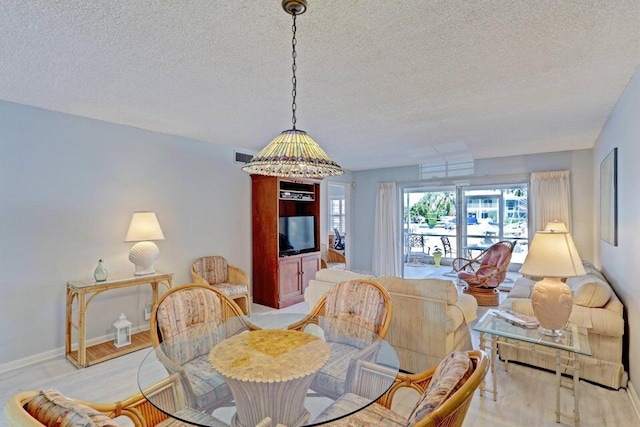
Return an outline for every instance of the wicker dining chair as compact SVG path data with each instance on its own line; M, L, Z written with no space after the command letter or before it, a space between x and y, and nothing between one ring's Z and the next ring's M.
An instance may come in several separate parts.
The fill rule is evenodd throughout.
M453 253L452 250L451 244L449 238L446 236L441 236L440 238L443 246L444 256L447 257L452 256Z
M375 356L371 343L386 336L391 320L392 311L390 294L376 282L364 280L352 280L339 283L324 295L316 304L305 318L288 328L302 331L311 324L325 326L324 337L331 350L330 362L317 373L312 383L311 388L331 398L336 398L344 393L349 366L353 360ZM338 320L335 325L330 324L332 319ZM324 325L319 322L325 321Z
M328 248L326 244L321 244L321 269L331 269L346 270L346 257L341 253L331 248Z
M220 256L206 256L197 259L192 265L191 272L194 283L213 286L235 301L242 310L244 314L249 315L251 306L249 296L249 281L248 276L243 270L236 266L228 263L224 257Z
M179 374L185 392L185 396L190 406L198 410L205 410L219 407L233 398L230 390L222 377L211 368L208 359L209 350L217 343L244 330L256 329L246 319L237 304L223 293L212 286L192 283L173 288L164 294L153 307L150 324L150 330L153 347L157 347L158 357L168 370ZM180 334L188 338L183 341L171 337ZM157 346L171 338L164 348ZM196 337L202 345L192 345ZM228 322L232 317L238 320L235 322Z
M186 407L184 398L177 374L174 374L145 390L144 394L138 393L115 403L98 403L65 396L56 390L29 390L16 393L10 397L5 407L6 419L10 427L40 427L50 425L112 425L110 419L126 416L134 427L183 427L188 425L171 417L155 407L145 396L151 398L155 401L162 400L164 409L173 411L177 416L184 415L188 410L190 419L198 420L207 425L215 427L229 427L225 422L205 413L200 413Z
M462 427L465 418L475 391L481 384L489 369L489 356L481 350L470 350L452 352L436 366L426 371L415 374L399 373L390 389L374 403L351 415L322 425L328 427L370 426L393 427L407 426L418 427ZM360 383L329 406L315 421L334 418L331 413L344 413L346 407L360 407L370 401L366 394L366 384ZM420 393L420 397L412 413L407 418L390 410L396 393L403 388L410 388ZM373 374L375 366L367 368L368 374Z

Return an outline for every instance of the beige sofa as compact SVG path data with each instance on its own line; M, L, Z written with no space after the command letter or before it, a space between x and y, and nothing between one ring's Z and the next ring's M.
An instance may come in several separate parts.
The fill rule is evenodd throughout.
M347 271L323 269L316 274L316 279L310 281L305 293L305 299L312 308L320 297L339 282L360 279L374 280L386 288L391 296L393 305L392 319L386 339L394 348L399 358L401 369L410 372L420 372L438 364L446 355L455 350L468 350L472 348L469 323L476 319L477 307L476 299L469 295L459 295L453 281L436 279L406 279L389 276L376 277Z
M587 328L592 356L581 356L580 361L580 378L613 388L626 387L627 376L622 363L622 354L624 327L623 306L603 276L591 263L584 261L585 275L566 279L566 282L573 292L573 307L569 322L582 326ZM516 280L513 288L500 306L501 309L510 308L517 312L533 316L530 298L532 289L537 281L521 277ZM520 362L548 369L555 369L554 357L531 353L523 349L518 350L506 346L499 349L501 358Z

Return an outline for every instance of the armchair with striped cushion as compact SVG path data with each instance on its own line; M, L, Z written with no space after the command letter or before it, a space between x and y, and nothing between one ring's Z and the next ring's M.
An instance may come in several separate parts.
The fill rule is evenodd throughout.
M463 423L475 391L481 384L489 368L489 357L481 350L451 352L438 366L417 374L399 374L390 389L375 403L347 417L321 425L328 427L372 426L390 427L412 426L419 427L460 427ZM361 396L367 392L362 389L354 389L345 394L327 408L315 421L320 421L324 418L331 419L332 411L338 410L342 413L351 406L355 412L368 399ZM407 387L422 393L411 415L405 417L391 410L392 402L397 391Z
M375 357L377 348L376 339L385 337L391 321L392 312L390 295L381 285L372 281L359 279L339 283L326 293L304 319L288 328L301 331L311 324L319 325L323 329L325 341L329 345L331 353L330 362L317 373L312 383L311 388L325 396L335 399L344 393L349 371L354 361Z
M197 259L193 264L191 270L192 277L194 282L205 285L209 285L214 287L235 301L242 310L244 314L250 314L249 283L248 275L243 270L236 266L228 263L224 257L220 256L206 256Z

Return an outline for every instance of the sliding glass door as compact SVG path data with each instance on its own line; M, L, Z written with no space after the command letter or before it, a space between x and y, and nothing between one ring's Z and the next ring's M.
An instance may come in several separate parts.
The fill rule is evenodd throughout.
M478 255L494 243L503 240L513 241L515 245L511 263L521 264L526 256L528 245L528 183L516 183L507 185L443 187L416 187L403 189L402 204L403 217L404 277L423 277L431 272L430 268L434 263L433 253L437 248L442 254L442 264L449 265L452 259L458 257L471 258Z
M435 188L419 187L421 188L403 188L403 231L402 235L404 251L404 277L421 277L426 274L423 268L433 261L433 253L439 250L444 258L454 258L457 253L457 247L455 220L457 209L457 195L455 187L441 187Z

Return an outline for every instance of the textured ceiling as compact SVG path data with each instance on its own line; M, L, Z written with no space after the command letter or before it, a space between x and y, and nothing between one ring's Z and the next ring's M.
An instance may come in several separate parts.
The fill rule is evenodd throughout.
M309 10L298 19L298 128L305 130L343 167L356 170L470 157L481 158L586 148L591 148L611 111L640 61L640 2L636 0L569 1L561 0L520 1L309 0ZM281 9L280 0L252 0L245 2L210 0L173 1L169 0L1 0L0 5L0 99L38 107L257 151L283 130L291 127L291 17Z

